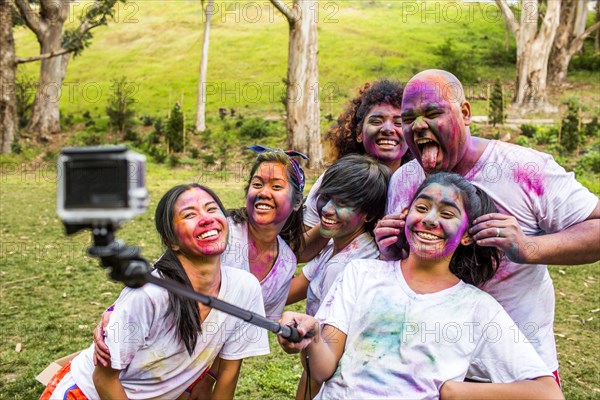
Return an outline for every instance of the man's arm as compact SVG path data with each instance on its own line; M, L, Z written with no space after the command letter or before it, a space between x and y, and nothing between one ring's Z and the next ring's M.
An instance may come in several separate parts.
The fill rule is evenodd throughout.
M312 227L305 225L305 232L304 234L305 246L301 253L297 254L297 258L299 263L305 262L309 261L319 254L322 249L328 244L329 238L321 237L320 230L320 222L318 224Z
M511 261L518 263L564 265L573 265L590 263L600 260L600 201L593 211L585 220L559 232L537 236L528 236L523 233L515 218L501 214L490 214L482 216L476 219L470 232L480 246L495 246L501 249Z

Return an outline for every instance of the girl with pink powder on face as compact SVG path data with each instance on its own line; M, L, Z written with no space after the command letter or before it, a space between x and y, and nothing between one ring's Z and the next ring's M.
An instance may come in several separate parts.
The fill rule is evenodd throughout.
M289 312L283 314L282 323L295 325L306 338L297 344L278 339L284 350L293 353L303 349L308 356L307 360L313 379L324 383L316 399L368 398L421 399L469 399L502 398L563 399L562 394L550 370L522 334L515 335L514 323L501 306L490 296L475 286L489 280L494 274L501 258L497 249L479 246L467 232L475 218L495 210L494 202L484 192L456 174L440 173L429 176L417 190L405 214L406 222L402 241L410 247L408 258L401 261L357 260L349 263L322 303L315 317ZM468 373L492 380L491 384L463 382Z
M233 399L242 359L247 357L268 354L269 348L266 333L246 322L153 285L145 285L137 289L125 288L117 299L107 327L105 341L112 354L107 365L93 365L94 345L79 354L51 380L41 399L75 398L80 399L112 398L161 399L187 398L194 384L207 373L213 360L221 358L218 371L219 380L212 393L213 398ZM228 224L223 204L213 191L197 184L175 186L163 196L156 209L155 223L166 251L155 264L153 274L173 280L194 290L264 315L264 308L259 284L249 272L222 265L221 256L227 244Z
M325 138L331 144L332 158L336 161L349 154L364 154L369 155L388 167L392 173L412 158L410 154L402 133L401 118L401 107L403 88L402 83L390 80L383 79L366 84L359 90L358 95L350 101L347 107L340 115L335 126L330 129ZM317 192L324 176L321 175L311 189L306 200L304 215L304 223L307 232L305 236L306 247L299 255L299 261L304 262L308 261L317 255L327 243L329 239L320 235L320 218L317 207Z

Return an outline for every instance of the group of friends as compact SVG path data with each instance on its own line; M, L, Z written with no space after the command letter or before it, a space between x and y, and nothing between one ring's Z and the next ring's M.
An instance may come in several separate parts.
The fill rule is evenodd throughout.
M296 399L422 398L463 399L507 398L562 399L554 332L554 289L546 264L582 264L600 260L600 206L597 198L546 154L508 143L470 136L471 109L458 78L443 70L426 70L415 75L405 86L388 79L363 86L325 138L332 144L335 161L317 180L304 199L305 175L298 161L299 153L252 146L257 155L245 189L246 206L228 212L212 189L194 183L174 187L161 198L154 220L166 252L155 263L153 273L288 325L294 325L303 339L296 344L277 337L287 353L300 353L304 371L297 390ZM270 353L267 332L244 321L149 284L137 289L126 288L103 316L90 347L79 354L52 379L40 399L233 399L242 359ZM306 313L284 312L284 306L306 299ZM298 262L307 262L295 277Z

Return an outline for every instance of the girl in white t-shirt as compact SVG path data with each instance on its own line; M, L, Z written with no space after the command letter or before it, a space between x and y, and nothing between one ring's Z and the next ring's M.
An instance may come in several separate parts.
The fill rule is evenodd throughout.
M317 206L320 218L320 235L331 239L324 249L313 259L306 264L301 272L292 281L288 301L291 304L306 298L306 314L314 315L331 286L343 271L347 263L354 259L373 259L379 257L379 251L372 235L372 231L376 223L384 214L390 170L373 158L365 155L352 154L339 159L324 173L322 183L317 193ZM304 398L307 383L306 374L303 373L296 395L297 400ZM316 382L311 382L312 392L316 392L319 386Z
M251 356L263 355L269 352L267 333L239 319L153 285L145 285L137 289L125 288L115 303L105 334L105 342L110 351L110 364L94 366L93 357L94 345L83 351L53 378L40 399L86 398L93 399L100 398L173 399L187 396L186 390L207 372L212 362L217 356L221 358L218 372L219 378L212 394L215 398L232 399L234 394L242 359ZM260 287L256 279L250 273L221 265L220 257L227 244L228 226L223 205L214 192L207 188L196 184L175 186L163 196L156 209L155 224L167 252L155 263L153 274L176 281L194 290L243 307L261 315L264 311Z
M246 207L229 211L230 234L226 251L222 254L221 259L225 265L246 270L253 274L261 284L266 315L270 319L277 320L281 317L297 262L294 252L300 249L303 243L303 213L302 206L304 182L304 172L293 156L306 157L299 153L291 151L275 150L259 146L251 146L250 149L259 153L250 171L246 192Z
M279 339L281 346L290 353L305 349L312 378L325 383L316 398L376 398L445 399L520 398L537 399L562 398L562 394L550 371L507 314L493 298L474 286L489 280L495 272L500 258L496 248L478 246L468 234L468 229L474 218L494 211L495 207L490 197L457 174L441 173L429 176L416 191L407 214L403 240L409 247L409 257L401 261L360 260L351 262L329 292L314 318L300 313L284 313L281 323L294 324L305 338L298 345ZM490 384L463 382L469 372L469 376L492 380Z

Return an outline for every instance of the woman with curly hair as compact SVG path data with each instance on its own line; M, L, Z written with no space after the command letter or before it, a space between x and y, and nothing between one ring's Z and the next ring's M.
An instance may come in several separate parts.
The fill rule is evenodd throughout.
M402 133L401 124L401 102L404 88L400 82L384 79L371 83L367 83L360 89L357 96L351 100L345 110L341 113L335 126L330 129L325 138L331 143L331 150L334 161L339 159L348 154L368 154L387 166L393 173L403 164L412 159ZM312 188L307 198L304 213L305 237L306 245L299 257L300 262L308 261L318 254L329 240L319 235L320 225L320 219L317 207L317 193L323 178L322 174Z

